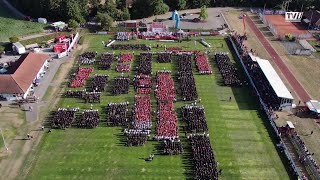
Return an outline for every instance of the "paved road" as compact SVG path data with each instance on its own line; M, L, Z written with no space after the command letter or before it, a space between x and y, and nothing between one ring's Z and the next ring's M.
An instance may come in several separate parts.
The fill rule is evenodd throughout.
M51 83L55 75L61 64L71 60L71 58L67 57L60 59L54 59L54 61L51 61L49 66L50 66L45 75L41 81L40 85L34 88L35 92L35 95L39 98L39 102L35 103L32 103L24 104L23 108L26 110L30 109L29 108L30 105L33 109L32 111L26 111L26 117L27 121L31 121L32 122L37 120L38 119L40 107L47 104L49 102L43 102L42 99L45 94L47 90L50 85L54 86L58 86L61 84L53 84Z
M310 100L311 99L309 95L302 86L285 64L278 54L273 48L264 36L260 30L259 30L250 17L249 15L245 16L245 20L250 27L258 38L261 43L270 55L272 58L272 59L286 78L298 96L299 98L300 96L301 101L306 102Z

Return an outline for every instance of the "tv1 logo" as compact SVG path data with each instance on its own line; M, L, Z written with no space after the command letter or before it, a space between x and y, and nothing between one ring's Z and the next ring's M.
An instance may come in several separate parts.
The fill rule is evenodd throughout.
M303 12L285 12L285 20L289 22L301 22L302 16L303 16Z

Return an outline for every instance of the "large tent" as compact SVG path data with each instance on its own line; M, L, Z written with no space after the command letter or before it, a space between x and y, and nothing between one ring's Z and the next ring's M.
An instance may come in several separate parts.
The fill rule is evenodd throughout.
M268 60L262 59L258 57L253 55L251 53L249 54L252 60L257 62L257 63L261 69L269 83L273 89L275 93L280 100L280 105L281 107L288 106L292 106L293 100L294 99L290 92L285 85L277 73Z
M318 114L320 114L320 102L316 100L311 100L307 102L306 103L306 104L310 111L314 112Z

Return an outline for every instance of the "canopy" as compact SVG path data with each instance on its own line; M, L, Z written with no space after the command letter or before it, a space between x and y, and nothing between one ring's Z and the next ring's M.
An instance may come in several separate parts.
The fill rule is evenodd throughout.
M279 76L268 60L262 59L256 56L253 56L251 53L249 54L252 60L257 62L264 74L268 81L272 87L274 91L279 98L292 99L293 101L293 98L291 94Z
M295 127L291 121L286 121L289 128L294 129Z
M319 114L320 112L320 105L319 101L315 100L311 100L307 102L306 103L306 104L310 111L311 111L315 112Z

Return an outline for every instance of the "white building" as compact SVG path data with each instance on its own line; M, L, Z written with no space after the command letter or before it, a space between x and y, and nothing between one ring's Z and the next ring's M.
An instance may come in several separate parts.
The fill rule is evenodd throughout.
M15 63L12 68L17 67L16 69L12 69L6 74L0 74L0 96L4 97L8 100L14 100L18 98L16 97L21 97L25 98L30 95L32 95L33 91L34 83L39 82L45 74L46 67L48 66L48 60L51 58L45 54L31 53L22 55Z

